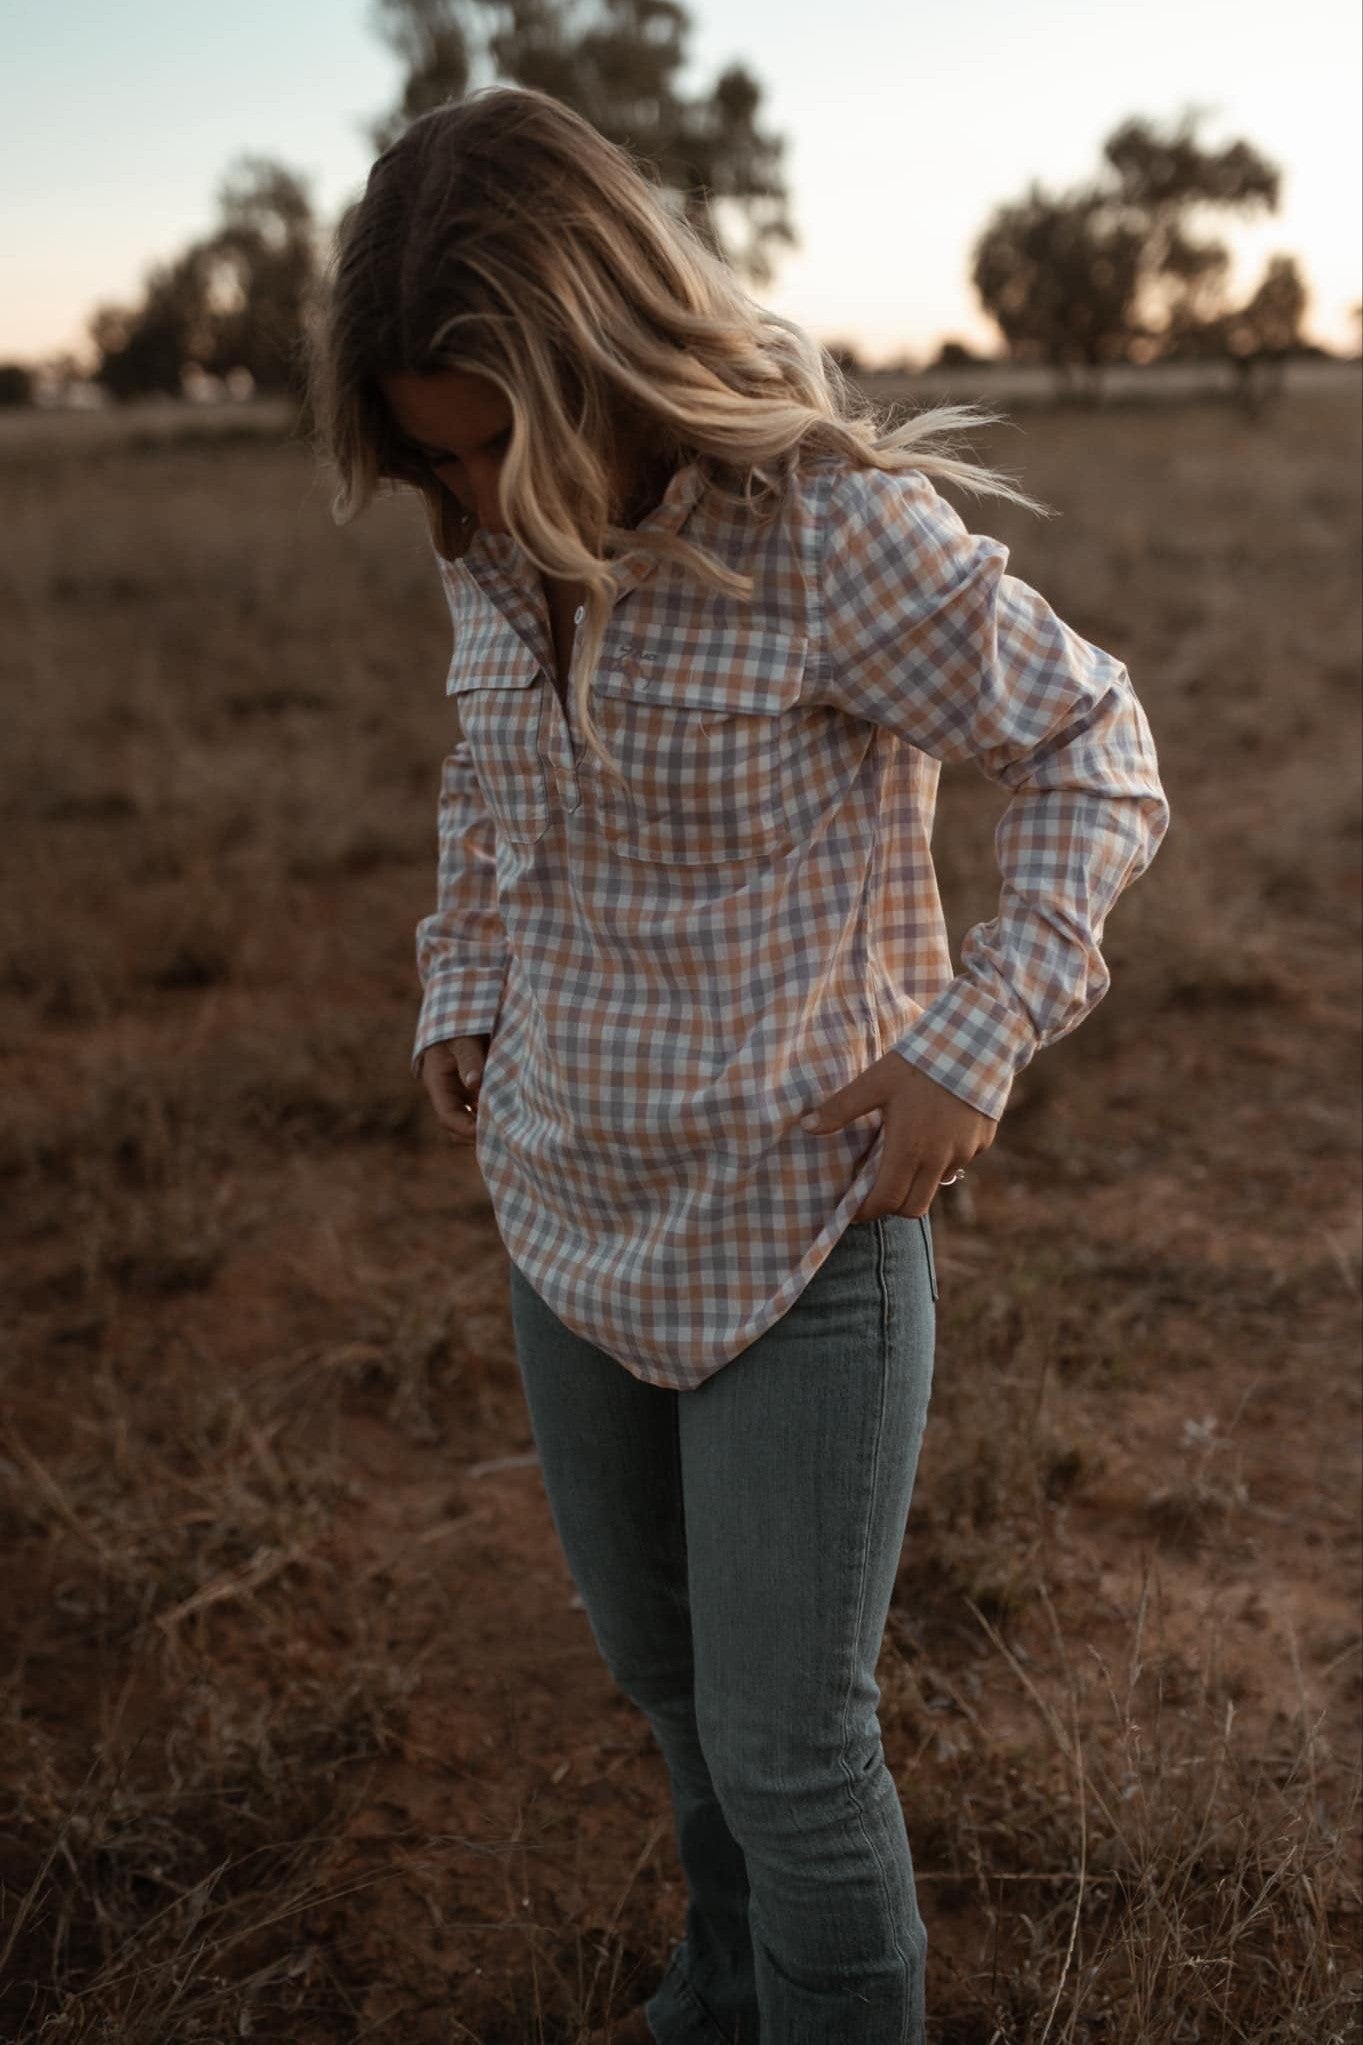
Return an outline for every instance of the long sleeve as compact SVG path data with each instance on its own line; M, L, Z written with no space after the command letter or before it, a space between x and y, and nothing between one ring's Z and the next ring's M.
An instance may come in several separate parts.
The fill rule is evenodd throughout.
M422 1053L432 1043L458 1036L491 1033L498 1015L507 961L507 938L497 902L493 827L476 780L467 741L460 739L443 761L438 816L438 881L436 910L416 925L417 972L424 990L411 1062L414 1075L418 1073Z
M994 838L1002 885L997 916L972 927L962 941L960 970L892 1049L986 1116L1001 1117L1014 1078L1036 1052L1075 1029L1107 991L1111 979L1099 948L1107 915L1120 893L1148 867L1170 822L1151 731L1123 664L1070 629L1034 589L1005 572L1010 549L995 538L973 535L923 471L851 470L830 493L820 581L828 672L820 694L851 713L883 725L938 761L974 761L986 778L1013 791Z

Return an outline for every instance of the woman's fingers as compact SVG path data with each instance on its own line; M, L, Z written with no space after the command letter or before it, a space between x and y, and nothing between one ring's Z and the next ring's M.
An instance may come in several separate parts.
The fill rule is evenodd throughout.
M454 1141L468 1145L476 1142L476 1103L481 1081L483 1050L479 1040L466 1038L430 1047L422 1062L421 1073L440 1126Z

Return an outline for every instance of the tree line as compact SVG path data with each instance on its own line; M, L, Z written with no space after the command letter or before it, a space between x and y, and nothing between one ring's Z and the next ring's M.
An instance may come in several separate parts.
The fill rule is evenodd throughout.
M1278 210L1282 173L1246 140L1207 149L1196 134L1201 116L1189 110L1165 131L1147 119L1129 118L1106 140L1093 181L1053 194L1033 181L1022 197L997 205L970 250L970 277L981 308L999 331L999 361L1047 366L1073 391L1096 393L1107 365L1221 359L1249 374L1301 354L1325 354L1301 335L1308 290L1294 256L1276 253L1243 303L1229 289L1230 254L1223 242L1194 228L1209 212L1230 220ZM731 65L700 95L681 90L691 18L677 0L594 0L586 13L568 0L377 0L376 26L402 61L405 76L397 102L370 130L378 150L418 114L492 80L540 87L575 107L612 139L653 164L698 232L756 289L771 281L776 250L797 241L784 169L785 141L762 125L762 88L745 65ZM232 163L219 191L215 226L178 255L149 268L133 305L99 305L88 322L97 382L117 401L183 392L192 379L216 379L263 394L303 395L304 332L335 229L318 219L306 178L276 160L247 154ZM0 402L23 402L32 392L27 369L0 364ZM980 361L963 343L948 340L932 367ZM863 368L851 347L829 350L852 375Z

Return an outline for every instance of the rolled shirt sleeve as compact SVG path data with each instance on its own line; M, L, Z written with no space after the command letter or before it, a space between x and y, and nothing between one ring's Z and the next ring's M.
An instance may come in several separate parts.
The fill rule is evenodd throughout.
M479 789L467 742L461 738L443 761L438 812L437 909L418 923L416 930L417 969L423 992L411 1062L413 1074L419 1076L421 1056L432 1043L457 1036L489 1034L493 1030L501 1002L508 955L506 935L497 900L494 827Z
M855 469L842 476L831 495L821 574L828 700L886 728L941 762L973 760L987 778L1013 792L994 837L1002 884L997 916L970 929L960 944L960 971L890 1048L977 1110L996 1120L1002 1114L1015 1076L1039 1050L1075 1029L1107 991L1111 977L1099 948L1106 917L1120 893L1148 867L1168 827L1169 811L1148 721L1123 663L1071 630L1035 590L1005 571L1010 549L996 538L973 534L924 472Z

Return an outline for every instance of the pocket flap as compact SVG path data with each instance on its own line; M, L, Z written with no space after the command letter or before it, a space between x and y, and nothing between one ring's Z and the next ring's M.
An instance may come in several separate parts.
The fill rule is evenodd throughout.
M484 688L526 687L535 682L542 668L531 648L501 619L476 622L458 632L446 679L446 695L456 695Z
M674 654L652 642L624 639L605 657L592 684L594 694L682 710L693 708L736 713L775 714L794 705L800 697L807 659L807 640L803 635L746 628L715 633L708 641L702 630L700 650L688 649L683 642Z

